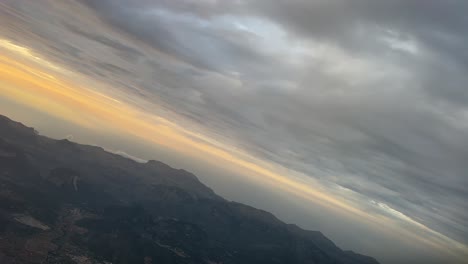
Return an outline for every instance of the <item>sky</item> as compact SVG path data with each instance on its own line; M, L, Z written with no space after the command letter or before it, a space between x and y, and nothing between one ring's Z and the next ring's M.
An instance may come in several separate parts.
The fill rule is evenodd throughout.
M468 258L468 102L468 31L468 1L372 0L106 0L0 0L0 113L35 127L44 135L97 145L140 162L155 159L195 172L200 179L222 196L270 211L284 221L322 232L341 247L373 256L383 263L461 263Z

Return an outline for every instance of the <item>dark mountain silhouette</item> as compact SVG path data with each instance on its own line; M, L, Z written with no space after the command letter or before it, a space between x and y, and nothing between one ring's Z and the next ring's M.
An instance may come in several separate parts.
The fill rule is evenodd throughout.
M285 224L269 213L243 204L226 201L200 182L194 175L186 171L176 169L157 161L150 161L144 164L110 153L99 147L76 144L67 140L55 140L39 135L35 130L0 115L0 263L188 263L225 264L318 263L353 264L378 263L373 258L342 250L319 232L304 230L294 225Z

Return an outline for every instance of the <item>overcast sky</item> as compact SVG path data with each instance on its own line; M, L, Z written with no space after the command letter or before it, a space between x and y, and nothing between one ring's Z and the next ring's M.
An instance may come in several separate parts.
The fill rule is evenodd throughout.
M45 1L26 1L0 0L1 4L19 11L26 16L21 20L4 11L3 19L24 25L25 31L3 30L3 37L32 48L39 54L70 70L113 86L104 92L109 96L139 108L144 112L169 118L173 122L207 138L209 142L222 144L271 165L291 172L303 182L317 184L330 195L348 201L367 213L396 219L419 236L433 237L458 254L466 254L468 239L468 2L451 0L351 0L99 0L69 0L44 9ZM315 212L305 212L301 219L312 218ZM215 182L222 187L222 181Z

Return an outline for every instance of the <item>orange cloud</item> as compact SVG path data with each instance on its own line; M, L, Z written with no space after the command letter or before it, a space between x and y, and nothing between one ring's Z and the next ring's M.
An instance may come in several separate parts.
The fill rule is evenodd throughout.
M191 137L196 137L196 134L184 130L168 120L160 119L159 123L150 121L150 116L132 107L97 92L58 79L38 69L4 56L0 56L0 75L4 83L0 88L3 95L18 102L29 105L47 113L66 120L71 121L90 129L94 129L99 125L105 124L109 127L123 131L160 145L188 154L196 155L201 152L212 158L220 159L255 174L259 174L291 191L313 197L327 203L357 214L362 214L358 210L338 200L288 178L277 174L259 165L242 159L226 150L217 147L202 140L192 140Z
M288 176L289 171L275 166L218 142L213 142L203 136L188 130L167 119L144 112L136 107L115 99L92 88L80 86L78 81L73 81L63 76L64 69L37 56L29 50L15 45L9 48L11 55L0 55L0 92L2 96L18 103L32 107L48 114L77 124L87 129L105 131L117 131L138 137L144 140L179 152L191 156L213 162L220 162L255 181L272 186L312 202L343 211L375 225L380 224L389 224L389 230L397 230L396 226L391 227L391 220L378 216L374 216L367 213L340 197L335 197L320 188ZM417 239L433 246L438 244L399 230L403 234L412 239ZM6 48L9 42L0 42L0 47Z

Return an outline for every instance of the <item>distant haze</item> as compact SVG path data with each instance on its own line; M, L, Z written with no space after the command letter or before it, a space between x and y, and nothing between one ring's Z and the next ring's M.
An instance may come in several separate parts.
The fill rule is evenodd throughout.
M270 211L283 220L309 229L321 231L343 248L373 256L384 264L403 263L461 263L468 258L468 164L468 58L467 54L468 4L464 1L368 0L294 1L232 0L205 1L177 0L172 1L118 0L87 1L83 0L0 0L0 113L34 127L43 135L101 146L108 150L139 161L155 159L192 172L223 197Z

